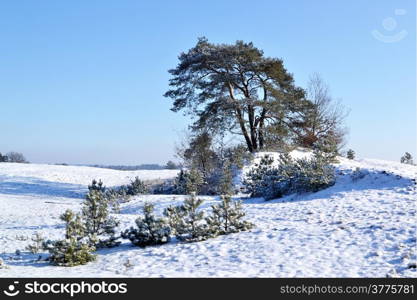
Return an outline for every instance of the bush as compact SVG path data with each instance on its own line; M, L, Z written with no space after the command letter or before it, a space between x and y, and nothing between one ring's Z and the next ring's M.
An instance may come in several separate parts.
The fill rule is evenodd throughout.
M269 156L264 156L254 168L248 172L244 181L247 191L254 197L263 197L268 200L281 197L288 194L294 193L311 192L315 192L328 187L335 183L335 174L334 169L330 163L334 158L328 156L319 151L314 151L314 156L310 159L299 159L293 160L289 154L281 154L278 160L278 165L273 167L274 159Z
M355 154L354 150L350 149L347 151L347 158L351 160L355 159Z
M213 236L234 233L251 229L254 225L252 223L242 220L245 215L240 201L232 201L230 195L222 195L221 198L221 203L212 206L212 215L206 218L210 235Z
M404 164L407 164L414 165L413 158L411 154L407 152L401 157L401 158L400 162Z
M0 152L0 162L8 162L8 157L4 155L3 156Z
M208 230L207 225L204 221L204 211L197 211L200 206L203 202L203 200L197 198L194 192L191 196L184 201L183 205L174 207L171 206L165 209L164 214L167 218L173 232L179 240L184 241L191 242L200 241L208 238Z
M172 170L179 169L179 166L177 165L172 161L168 161L164 168L167 169L168 169Z
M133 196L141 194L145 194L148 193L148 189L144 182L142 181L137 177L135 177L135 180L131 181L132 182L128 185L127 186L127 195Z
M144 217L139 217L136 221L137 228L132 227L122 233L122 237L130 240L133 244L137 246L142 247L153 245L157 245L166 243L170 241L171 228L163 218L157 218L153 215L154 207L151 203L145 203L143 210Z
M89 238L91 244L97 247L113 247L120 244L115 236L115 228L119 225L116 219L109 216L109 198L105 196L106 190L101 181L98 182L94 180L89 187L89 191L83 204L82 212L82 216L84 224L85 235ZM101 240L99 236L106 236L106 240Z
M52 241L48 240L43 243L43 248L50 252L49 260L51 264L61 266L73 266L82 265L94 260L96 256L91 253L95 251L95 247L84 241L86 231L81 217L79 214L75 214L70 210L66 210L64 214L60 217L65 223L65 240Z
M180 172L177 176L174 181L174 193L176 194L180 194L184 195L194 193L198 194L203 184L204 183L203 178L199 171L195 169L192 169L188 171L182 170Z
M351 177L352 181L356 181L364 178L369 172L361 169L359 167L355 167L357 168L351 173Z
M27 246L26 248L30 253L35 254L39 253L39 251L43 249L44 237L39 233L37 231L31 239L33 243Z
M66 266L70 267L79 265L83 265L87 263L95 260L96 256L91 253L96 249L87 243L84 243L73 238L70 239L62 240L50 242L45 245L46 249L48 249L50 253L49 260L51 264L59 266Z

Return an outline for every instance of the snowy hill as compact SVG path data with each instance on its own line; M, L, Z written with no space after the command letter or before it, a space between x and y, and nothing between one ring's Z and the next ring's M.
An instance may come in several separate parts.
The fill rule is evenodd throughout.
M132 247L127 240L119 247L98 251L98 260L83 266L70 268L49 266L47 262L37 261L38 256L24 251L33 233L38 232L48 239L62 238L64 227L58 216L67 208L78 210L87 186L93 178L102 179L107 186L124 184L138 175L143 180L173 178L177 171L166 170L156 171L121 171L84 167L0 163L0 256L10 268L0 270L0 277L58 277L106 277L121 276L144 277L356 277L383 277L387 276L416 277L416 206L417 192L415 182L417 167L387 161L366 159L353 161L341 158L337 168L337 181L334 186L316 193L290 196L270 201L259 199L244 199L244 207L247 213L247 219L257 225L252 231L222 236L202 242L188 244L173 242L166 245L143 248ZM181 202L185 196L171 195L146 195L136 197L131 201L122 205L120 214L115 215L121 222L120 230L131 226L145 201L153 201L159 214L167 205ZM365 177L353 181L351 175L356 168L360 168ZM204 197L204 209L218 201L218 197ZM22 252L16 256L17 248Z

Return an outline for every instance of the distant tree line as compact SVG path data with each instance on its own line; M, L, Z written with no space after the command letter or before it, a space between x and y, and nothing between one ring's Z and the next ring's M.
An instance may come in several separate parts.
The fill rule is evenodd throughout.
M28 163L28 162L22 153L12 151L7 153L4 155L3 156L0 152L0 162L4 162L21 163Z
M92 165L88 165L88 166L100 168L104 168L118 170L134 171L135 170L153 170L174 169L178 169L181 167L180 166L169 160L165 166L157 164L150 164L132 165L134 166L128 165L97 165L99 164Z

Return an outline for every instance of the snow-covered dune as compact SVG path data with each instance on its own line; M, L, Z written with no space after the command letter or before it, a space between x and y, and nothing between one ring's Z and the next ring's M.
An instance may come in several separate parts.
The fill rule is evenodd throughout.
M166 179L175 177L179 170L147 170L125 171L115 170L111 169L82 166L70 166L58 165L36 164L2 163L0 163L0 178L5 177L12 177L29 178L53 182L82 185L89 185L93 179L100 179L104 182L106 186L112 186L126 184L137 176L142 180L147 180Z
M271 201L244 198L244 207L247 213L247 219L257 225L252 231L222 236L202 242L188 244L173 242L161 246L142 248L133 247L125 240L120 247L98 251L98 260L83 266L70 268L54 267L43 261L37 261L38 255L29 254L24 249L33 233L39 232L48 239L62 238L64 227L58 216L67 208L78 210L87 184L94 178L103 180L107 186L127 183L134 175L144 179L165 178L175 176L173 171L120 171L83 167L35 165L0 164L0 256L10 268L0 270L0 277L37 276L87 277L122 276L145 277L304 277L383 277L387 276L416 277L416 210L417 192L415 182L417 167L386 161L369 159L351 160L341 158L337 168L337 181L334 186L316 193L289 196ZM149 201L155 204L157 213L161 213L165 206L181 202L185 196L153 195L144 195L122 205L120 214L114 215L121 221L120 230L132 225L144 202ZM350 176L355 168L360 168L366 176L354 181ZM210 205L218 201L218 197L204 197L203 209L209 209ZM16 256L16 249L22 252Z

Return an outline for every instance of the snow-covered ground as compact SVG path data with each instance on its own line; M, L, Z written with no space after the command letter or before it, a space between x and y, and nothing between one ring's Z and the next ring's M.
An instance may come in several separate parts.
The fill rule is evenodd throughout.
M250 231L224 236L197 243L184 243L172 242L166 245L143 248L133 247L127 240L119 247L98 251L98 260L83 266L70 268L49 266L47 262L37 261L38 255L33 255L24 250L32 234L38 232L50 239L62 238L64 227L58 216L67 208L78 210L87 186L93 178L102 179L107 186L124 184L138 175L141 179L161 179L175 176L175 171L119 171L87 167L0 163L0 256L10 268L0 270L0 277L108 277L121 276L144 277L373 277L397 276L402 277L416 277L416 210L417 192L415 182L417 167L386 161L365 159L352 161L341 158L337 168L338 175L336 185L320 192L310 194L294 195L271 201L244 198L244 207L247 213L247 219L257 226ZM120 230L131 226L145 201L153 202L159 214L167 205L181 202L185 196L147 195L138 197L122 205L120 214L114 215L122 221ZM358 166L366 174L363 178L353 181L350 175ZM215 197L201 197L205 199L204 210L219 200ZM16 256L17 248L22 252Z

